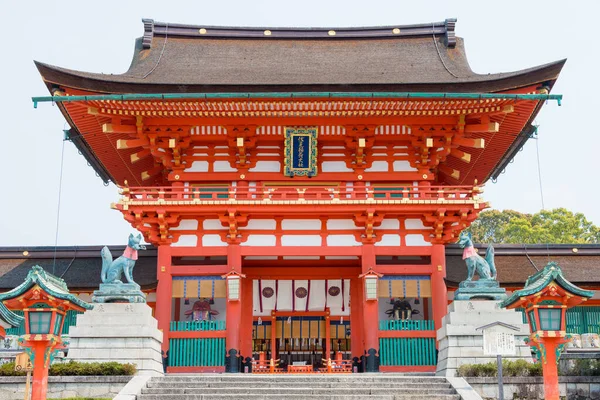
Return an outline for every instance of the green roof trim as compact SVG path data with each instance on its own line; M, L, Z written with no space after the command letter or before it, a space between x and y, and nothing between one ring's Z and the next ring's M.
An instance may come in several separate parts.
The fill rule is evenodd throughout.
M93 305L86 302L69 292L68 288L64 280L49 273L39 266L33 266L29 272L24 282L15 288L7 292L0 294L0 302L17 297L27 292L29 289L37 284L44 290L57 299L66 300L71 302L84 309L89 310L93 309Z
M347 98L379 99L384 98L413 99L473 99L477 100L490 99L541 101L555 100L561 106L562 94L518 94L474 93L451 93L429 92L255 92L247 93L167 93L145 94L118 94L96 95L62 96L49 96L31 97L35 109L40 102L54 102L52 103L87 101L100 101L104 100L121 101L154 100L181 100L186 99L190 100L197 99L207 100L214 99L245 99L249 100L256 99L279 98L295 99L312 98L322 98L326 99Z
M570 282L565 278L559 265L555 262L549 262L542 270L529 277L525 283L525 287L512 293L510 297L500 303L500 307L506 307L518 301L521 297L533 295L541 291L552 282L554 281L565 290L576 295L587 298L591 298L593 295L593 291L583 289L576 286Z
M19 327L24 320L24 317L17 314L11 311L1 302L0 303L0 319L4 320L6 322L14 327Z

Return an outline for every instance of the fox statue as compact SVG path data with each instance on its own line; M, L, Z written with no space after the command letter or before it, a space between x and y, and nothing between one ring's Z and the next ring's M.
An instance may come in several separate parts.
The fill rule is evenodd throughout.
M494 249L492 245L489 245L487 249L485 259L478 255L473 245L471 234L463 232L460 235L458 243L463 250L463 259L466 263L468 272L467 277L467 281L471 281L473 279L475 271L479 275L480 279L492 280L496 280L497 274L494 259Z
M146 247L140 243L142 239L142 235L140 234L136 236L130 233L128 240L128 244L122 256L113 261L112 255L110 251L106 246L101 250L102 264L101 279L103 283L122 283L120 279L122 274L124 274L127 281L132 284L135 284L132 276L132 272L138 257L138 250L143 249L145 251Z

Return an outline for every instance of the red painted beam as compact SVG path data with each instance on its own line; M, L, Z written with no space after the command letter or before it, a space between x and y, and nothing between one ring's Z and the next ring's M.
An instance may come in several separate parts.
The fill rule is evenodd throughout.
M384 275L430 275L433 270L431 265L378 265L375 267L375 271Z
M287 246L283 247L275 246L241 246L241 250L242 256L324 256L357 256L361 255L361 246L330 246L326 247L322 246Z
M230 271L226 265L184 265L180 266L171 266L171 276L191 276L214 275L223 275Z
M222 256L227 255L227 246L222 246L216 247L197 247L193 248L187 247L171 247L171 254L173 257L184 256Z

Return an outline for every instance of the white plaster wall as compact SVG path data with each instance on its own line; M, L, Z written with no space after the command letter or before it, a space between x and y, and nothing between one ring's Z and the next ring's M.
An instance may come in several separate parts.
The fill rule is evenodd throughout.
M175 247L196 247L197 245L198 239L197 235L181 235L177 241L170 246Z
M405 222L405 229L409 230L414 229L426 229L426 227L425 227L420 219L406 219Z
M373 161L373 162L370 168L365 169L365 172L384 172L388 171L388 162L386 161Z
M356 256L325 256L325 259L330 260L356 260L359 258Z
M400 235L394 234L384 234L381 240L375 243L375 246L400 246Z
M393 162L393 170L396 172L410 172L419 171L415 168L413 168L407 160L397 160Z
M276 221L274 220L260 219L250 219L248 222L247 226L240 229L255 230L275 230L276 228Z
M380 226L376 227L378 229L399 229L399 221L396 219L383 219Z
M327 235L327 246L360 246L362 243L357 242L354 235L346 234L348 235Z
M209 165L207 161L195 161L191 164L192 165L184 170L186 172L206 172L208 171L208 167Z
M338 219L330 219L328 220L327 221L327 229L330 230L350 230L357 229L357 228L353 220L348 219L344 220Z
M208 247L227 246L227 243L223 242L221 239L220 235L214 234L209 234L207 235L203 235L202 240L202 245L206 247Z
M237 170L236 168L232 168L230 162L228 161L220 160L218 161L214 161L213 166L214 173L215 172L236 172Z
M282 235L281 240L282 246L321 246L321 235Z
M198 228L198 221L196 220L181 220L179 226L170 228L172 230L197 230Z
M407 246L431 246L431 243L427 242L424 238L422 234L409 234L405 236L406 247Z
M321 221L317 219L283 219L281 225L282 230L321 230Z
M276 239L275 235L249 235L246 241L240 244L243 246L276 246Z
M252 168L249 169L250 172L280 172L281 168L281 163L278 161L257 161L256 166Z
M204 220L203 223L203 229L208 230L225 230L229 228L227 228L222 225L220 220L216 219L211 219L209 220Z
M286 260L318 260L321 258L318 256L283 256L283 259Z
M276 260L279 258L276 256L245 256L244 259L247 260Z
M321 172L352 172L353 170L347 167L346 163L343 161L323 161L321 165Z

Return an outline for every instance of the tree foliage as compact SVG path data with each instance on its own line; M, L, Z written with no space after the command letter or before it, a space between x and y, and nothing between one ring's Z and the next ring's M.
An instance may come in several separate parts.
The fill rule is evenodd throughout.
M467 231L472 233L474 243L496 243L541 244L547 243L558 244L583 244L600 243L600 229L591 222L581 213L574 213L564 208L557 208L550 210L543 210L534 214L526 214L511 210L489 210L482 212L478 218Z

